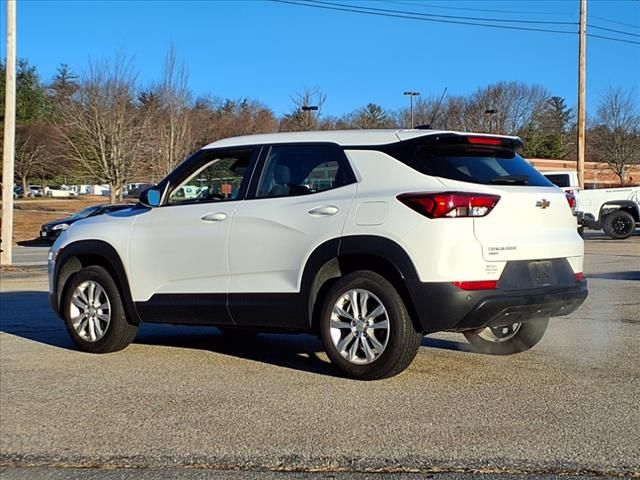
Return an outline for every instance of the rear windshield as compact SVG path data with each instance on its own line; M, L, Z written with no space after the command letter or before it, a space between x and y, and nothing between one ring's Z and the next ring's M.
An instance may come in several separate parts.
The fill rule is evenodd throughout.
M559 187L569 187L570 185L569 179L569 175L567 174L549 174L545 175L545 177L554 184Z
M553 184L519 155L510 149L501 147L464 145L430 144L410 143L390 154L422 173L438 177L466 182L491 185L553 186Z

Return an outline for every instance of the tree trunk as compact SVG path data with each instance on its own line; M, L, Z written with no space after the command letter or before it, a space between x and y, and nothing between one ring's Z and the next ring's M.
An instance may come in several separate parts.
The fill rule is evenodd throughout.
M24 177L20 180L22 180L22 196L23 198L27 198L30 193L30 190L28 184L28 178L26 177Z
M109 183L110 193L110 203L112 204L116 203L117 193L117 186L111 183Z

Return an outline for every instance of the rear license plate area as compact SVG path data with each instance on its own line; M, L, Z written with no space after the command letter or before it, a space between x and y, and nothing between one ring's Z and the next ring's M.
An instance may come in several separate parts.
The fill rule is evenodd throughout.
M549 261L538 261L534 262L529 262L529 268L530 278L533 285L537 287L542 286L550 285L553 283L552 276L552 263Z

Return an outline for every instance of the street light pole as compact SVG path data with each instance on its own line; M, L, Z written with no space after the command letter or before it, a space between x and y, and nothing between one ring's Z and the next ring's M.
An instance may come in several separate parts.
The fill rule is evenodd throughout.
M15 141L16 80L16 0L7 0L6 5L7 16L6 21L7 32L6 37L7 54L6 59L5 107L4 130L3 157L2 213L1 228L2 228L0 261L0 265L11 265L12 259L13 213Z
M414 127L413 103L413 97L418 96L421 94L419 92L411 91L406 91L402 94L410 97L410 106L411 126L412 130Z
M497 111L494 109L487 109L484 113L490 115L490 132L488 133L493 133L493 117L494 115Z
M306 112L307 122L306 129L310 131L311 125L311 111L318 111L319 107L314 105L314 106L303 105L301 108L302 111Z

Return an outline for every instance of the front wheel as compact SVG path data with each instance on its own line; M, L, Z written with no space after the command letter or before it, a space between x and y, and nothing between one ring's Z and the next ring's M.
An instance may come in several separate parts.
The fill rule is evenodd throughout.
M508 325L496 327L487 327L471 331L463 332L466 338L474 351L481 353L496 355L508 355L523 352L535 346L542 338L548 327L548 318L542 318L528 321L524 323L516 323Z
M132 342L137 332L137 326L128 323L119 291L110 274L102 267L96 265L87 267L72 275L67 285L63 299L63 312L67 329L74 342L81 350L93 353L106 353L121 350Z
M617 210L605 216L603 223L603 230L608 236L614 239L625 239L631 236L635 229L635 219L629 212L622 210Z
M421 343L422 335L415 330L402 298L390 282L380 275L370 271L357 271L340 278L326 294L320 323L320 334L328 356L332 362L336 366L349 377L362 380L370 380L386 378L399 374L408 367L415 357Z

